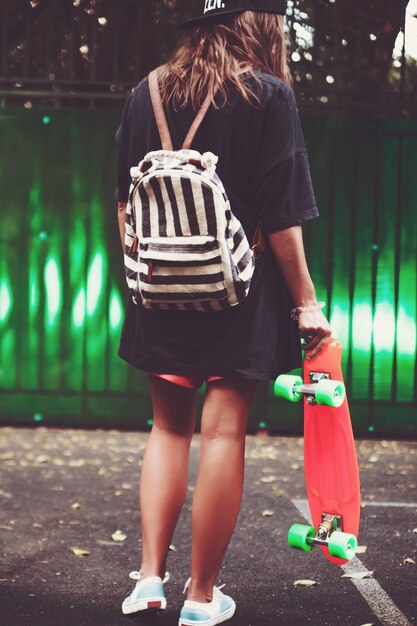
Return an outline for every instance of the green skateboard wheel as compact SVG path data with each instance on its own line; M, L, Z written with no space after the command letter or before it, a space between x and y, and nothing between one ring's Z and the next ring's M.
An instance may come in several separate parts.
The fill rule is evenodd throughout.
M333 380L323 379L316 384L315 397L317 404L329 406L338 408L342 405L345 399L346 393L344 384L342 382Z
M357 545L357 540L355 535L339 531L333 532L328 541L328 549L331 556L347 560L351 560L355 556Z
M284 374L279 376L276 380L274 386L274 395L277 397L281 397L292 402L299 402L302 397L302 393L296 391L296 387L303 384L302 377L289 375Z
M290 528L288 534L288 544L290 547L308 552L312 551L314 543L310 540L316 536L316 532L314 527L300 524L293 524Z

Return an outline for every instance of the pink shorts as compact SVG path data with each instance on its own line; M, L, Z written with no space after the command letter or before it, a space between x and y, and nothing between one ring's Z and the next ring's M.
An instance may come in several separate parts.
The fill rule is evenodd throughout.
M198 389L204 382L208 383L220 380L222 380L222 377L216 376L190 375L181 375L159 374L153 374L151 375L156 376L175 384L184 387L192 389Z

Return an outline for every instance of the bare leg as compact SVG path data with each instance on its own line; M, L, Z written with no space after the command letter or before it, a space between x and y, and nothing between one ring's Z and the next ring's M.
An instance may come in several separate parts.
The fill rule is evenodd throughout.
M199 602L209 602L212 598L212 590L226 550L235 527L240 508L243 487L245 438L249 413L256 389L256 382L245 380L223 381L209 383L202 413L201 440L201 462L193 501L192 520L192 547L191 582L187 599Z
M142 537L142 555L141 572L143 577L152 576L164 576L166 569L166 561L171 541L186 494L187 487L189 450L195 424L196 391L181 387L154 376L149 376L153 405L153 425L144 457L140 483L140 502Z

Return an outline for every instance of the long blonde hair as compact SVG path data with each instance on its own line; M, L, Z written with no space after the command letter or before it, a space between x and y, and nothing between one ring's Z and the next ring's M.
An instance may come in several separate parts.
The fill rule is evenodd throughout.
M160 70L161 93L164 104L172 102L175 109L184 108L190 101L195 109L201 105L208 93L214 105L218 108L227 104L229 97L228 84L235 87L246 101L255 104L259 99L254 91L243 78L242 70L248 69L256 77L256 71L266 72L278 77L289 84L292 84L288 63L288 43L284 28L284 16L246 10L219 23L198 26L187 33L169 60ZM217 92L220 96L220 105L214 99Z

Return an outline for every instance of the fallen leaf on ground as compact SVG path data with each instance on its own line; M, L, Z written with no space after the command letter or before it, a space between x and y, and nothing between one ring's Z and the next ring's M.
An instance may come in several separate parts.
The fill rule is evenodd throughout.
M171 544L169 547L169 550L176 552L177 550L178 549L174 546L176 545Z
M85 461L84 459L70 459L68 462L68 466L71 467L80 467L84 466L86 462Z
M366 552L367 550L367 546L357 546L356 550L356 554L362 554Z
M274 515L274 511L267 509L263 511L262 514L263 517L269 517Z
M267 475L260 478L260 482L265 483L270 483L275 481L278 480L278 477L273 475Z
M309 579L303 579L301 580L297 580L293 583L295 587L296 586L308 586L306 587L317 585L318 583L319 582Z
M122 542L126 540L127 539L127 535L123 533L124 532L120 530L116 530L111 536L112 536L113 541L120 542Z
M8 452L0 454L0 460L11 460L15 458L15 453L13 452Z
M84 557L85 556L89 556L90 554L91 553L87 550L78 548L71 548L71 549L76 556Z
M71 505L71 509L79 509L81 507L80 503L76 502Z
M374 571L360 571L362 572L357 572L350 574L344 574L340 577L355 580L363 580L361 579L372 577Z
M406 564L415 565L416 561L411 558L410 559L409 557L404 559L404 564Z
M414 533L417 533L417 528L415 528L411 531Z
M100 545L107 546L114 546L115 544L115 542L114 541L106 540L96 539L96 543Z
M38 455L34 460L35 463L40 464L48 463L50 460L50 458L48 456L44 455Z

